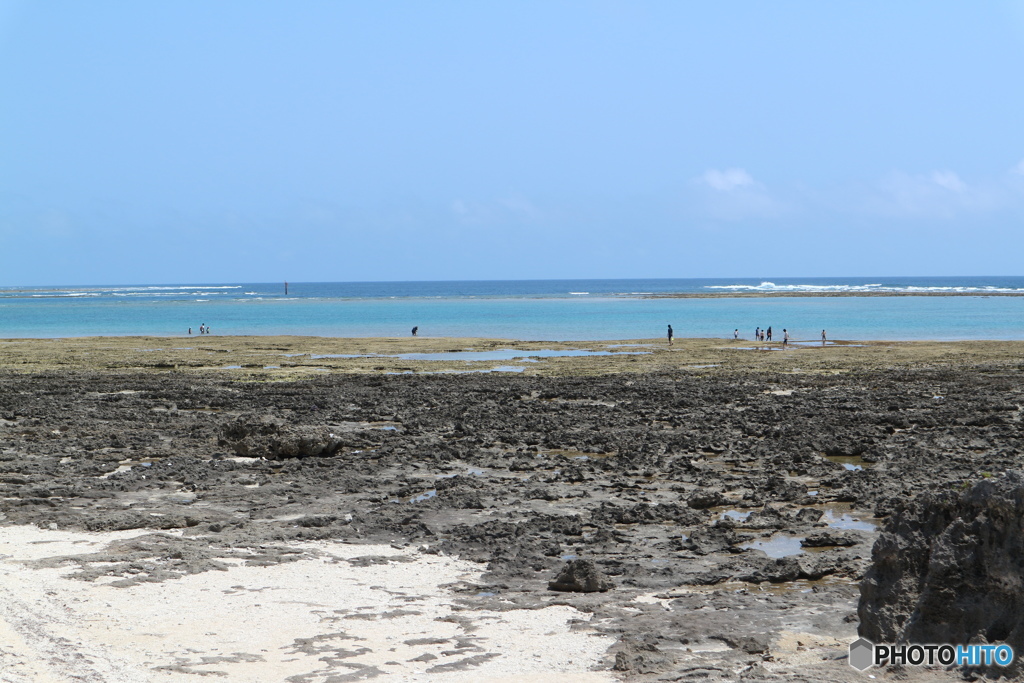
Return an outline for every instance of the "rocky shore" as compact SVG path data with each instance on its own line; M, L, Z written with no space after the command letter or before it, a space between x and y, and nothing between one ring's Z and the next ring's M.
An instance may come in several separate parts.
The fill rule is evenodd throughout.
M312 560L329 544L384 546L405 557L473 563L479 575L444 588L452 609L436 616L458 624L461 635L444 635L419 665L395 661L390 668L336 652L317 676L406 677L482 672L514 651L471 640L483 616L563 608L578 616L570 629L601 640L600 655L577 671L635 680L863 680L846 662L847 645L857 637L860 582L871 569L872 547L887 521L918 493L941 496L1021 465L1024 343L812 345L771 351L719 340L681 340L670 349L649 339L607 344L542 344L532 349L589 349L613 354L508 360L524 371L494 371L497 362L400 358L397 354L508 349L516 344L477 340L350 340L210 338L201 354L176 340L15 340L0 344L0 533L27 525L57 532L119 532L124 538L89 550L34 559L30 566L115 591L184 580L241 565L271 568ZM954 680L958 672L918 669L872 672L875 676ZM192 670L231 674L230 663L214 659ZM398 560L372 553L355 564L388 566ZM332 629L358 639L359 630L350 622Z

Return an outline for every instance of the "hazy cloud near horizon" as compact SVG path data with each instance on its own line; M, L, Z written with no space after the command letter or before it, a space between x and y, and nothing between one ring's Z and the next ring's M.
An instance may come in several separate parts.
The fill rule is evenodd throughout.
M145 4L0 2L0 232L0 285L203 281L350 280L970 274L1019 274L1024 237L1024 90L1014 87L1024 58L1019 8L1003 2L834 5L706 5L644 1L614 10L599 3L435 4L400 2L398 7L311 1L291 8L267 2Z
M701 179L705 184L713 189L721 191L727 191L746 186L754 185L754 180L745 170L737 168L730 168L722 171L711 169L705 172Z

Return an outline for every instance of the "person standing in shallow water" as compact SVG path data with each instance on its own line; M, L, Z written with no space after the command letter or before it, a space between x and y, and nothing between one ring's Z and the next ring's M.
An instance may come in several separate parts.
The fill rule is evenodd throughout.
M668 344L671 345L673 344L674 334L671 324L668 325L667 334Z
M411 335L413 336L417 336L418 330L418 326L414 326L411 331Z
M787 346L790 339L790 336L787 329L784 328L783 347Z
M821 340L823 345L825 344L827 339L826 335L826 331L823 329L821 333Z

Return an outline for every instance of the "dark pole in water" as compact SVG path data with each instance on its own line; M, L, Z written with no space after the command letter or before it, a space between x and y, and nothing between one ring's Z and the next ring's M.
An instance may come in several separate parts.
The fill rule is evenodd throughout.
M287 281L283 284L285 284L285 295L288 295L288 283Z

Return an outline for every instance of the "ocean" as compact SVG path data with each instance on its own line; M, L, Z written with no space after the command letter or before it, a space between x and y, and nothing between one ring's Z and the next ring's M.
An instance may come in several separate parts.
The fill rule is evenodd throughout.
M835 340L905 340L1024 339L1024 277L631 279L412 282L289 283L286 295L284 283L244 283L0 288L0 338L42 338L127 335L186 336L189 326L196 335L200 325L209 325L214 335L305 335L354 337L405 336L417 325L421 336L483 337L528 340L605 340L660 337L671 323L677 337L732 337L735 328L745 340L753 337L755 327L789 330L793 340L819 339L822 328ZM657 298L671 293L765 294L761 297ZM909 294L955 294L959 296L827 296L831 294L870 294L883 292ZM769 294L795 292L806 296L772 298Z

